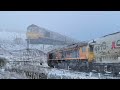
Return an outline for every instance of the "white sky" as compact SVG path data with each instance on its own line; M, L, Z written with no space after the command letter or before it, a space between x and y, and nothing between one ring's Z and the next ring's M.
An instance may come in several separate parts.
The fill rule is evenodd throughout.
M64 35L67 35L73 38L80 40L88 40L103 36L104 35L119 31L120 31L120 11L0 11L0 30L6 29L8 31L19 31L26 32L27 27L32 24L35 24L39 26L43 27L52 31L54 31Z

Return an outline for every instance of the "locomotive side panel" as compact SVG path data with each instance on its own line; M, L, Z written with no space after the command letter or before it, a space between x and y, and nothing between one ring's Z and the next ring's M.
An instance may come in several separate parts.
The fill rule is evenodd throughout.
M94 51L89 51L89 49L88 45L82 45L84 46L80 46L76 47L76 46L71 48L67 47L68 48L64 48L60 50L52 51L53 55L55 52L55 58L52 58L57 60L58 59L61 60L59 59L64 60L88 60L89 57L91 61L91 58L93 61L93 57L90 56L93 56L93 52ZM88 53L90 52L90 54Z
M79 52L79 48L75 49L73 49L65 51L64 51L66 54L65 58L63 59L68 60L76 60L80 59Z
M88 53L87 48L86 46L82 46L84 47L80 47L80 59L83 60L87 60L88 59L87 56L87 51Z

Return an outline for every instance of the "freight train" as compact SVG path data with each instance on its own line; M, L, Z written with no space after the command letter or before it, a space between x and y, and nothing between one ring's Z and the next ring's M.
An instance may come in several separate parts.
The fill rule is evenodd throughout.
M120 71L120 32L115 32L117 33L111 33L113 34L106 35L97 39L91 40L93 41L86 42L82 42L73 44L63 48L53 50L47 53L48 61L48 65L51 67L61 68L65 69L68 68L73 70L86 71L93 71L93 70L98 72L105 73L107 72L112 73L115 75L118 75Z

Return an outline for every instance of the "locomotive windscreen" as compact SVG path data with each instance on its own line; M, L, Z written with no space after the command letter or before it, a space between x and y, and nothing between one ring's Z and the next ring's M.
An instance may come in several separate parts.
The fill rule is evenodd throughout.
M49 59L53 59L53 54L51 52L49 55Z
M90 49L90 52L94 52L93 51L94 46L93 45L89 45Z
M50 32L45 31L47 32L45 32L45 37L50 37Z

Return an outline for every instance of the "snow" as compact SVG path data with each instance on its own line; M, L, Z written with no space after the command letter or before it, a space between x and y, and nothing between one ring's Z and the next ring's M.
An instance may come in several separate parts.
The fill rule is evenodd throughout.
M10 41L17 37L22 37L20 38L26 39L26 34L24 33L11 32L5 31L0 31L0 40L9 40Z
M39 63L37 62L31 62L30 65L31 63L34 67L36 66L40 66L40 62L42 62L43 65L41 66L48 67L47 62L46 64L47 59L45 54L41 51L40 53L40 50L33 49L28 53L26 49L26 45L27 45L25 40L26 38L26 37L25 33L9 32L4 31L0 31L0 57L3 58L7 59L9 61L3 69L0 69L0 79L15 79L24 78L22 79L27 78L23 76L25 75L21 75L17 73L13 72L6 71L4 70L8 68L11 69L14 67L16 68L20 66L24 68L25 64L23 62L22 64L18 62L13 62L16 61L22 61L26 60L24 61L28 60L28 55L29 57L29 61L39 61ZM22 39L22 43L18 44L17 45L14 41L15 38L20 38ZM29 65L28 63L27 65Z
M106 76L100 73L96 73L90 72L89 73L83 72L78 72L66 70L61 69L59 70L55 68L53 69L52 70L48 72L48 79L120 79L120 77L115 77L109 76L111 75Z
M59 69L54 68L49 70L48 68L47 61L47 57L46 53L51 50L57 48L64 47L62 46L44 45L44 46L40 44L38 45L30 45L30 49L32 49L28 52L26 49L26 40L25 42L26 37L25 33L10 32L2 31L0 33L0 57L5 58L9 61L5 66L0 69L0 79L26 79L26 76L22 74L19 74L14 72L6 71L7 68L11 69L14 68L22 69L27 70L34 70L40 72L40 71L46 73L48 79L107 79L117 79L115 78L110 76L109 77L109 73L105 76L104 76L100 73L91 72L87 73L83 72L78 72L61 69L57 70ZM19 44L16 44L14 41L15 37L22 38L23 42ZM14 62L17 61L27 61L27 60L31 61L31 62L26 64L24 63ZM39 64L42 63L42 65ZM120 78L116 78L118 79L120 79ZM32 61L37 61L35 62Z
M80 72L70 72L69 70L65 70L61 69L61 70L56 69L52 69L48 74L48 78L51 79L49 78L60 79L100 79L97 77L93 76L92 77L90 73Z
M18 74L14 72L5 71L4 69L0 69L0 79L27 79L27 77L23 75Z

